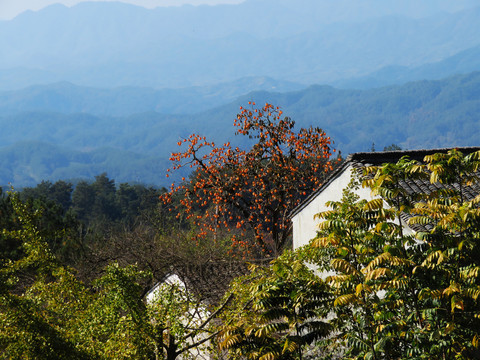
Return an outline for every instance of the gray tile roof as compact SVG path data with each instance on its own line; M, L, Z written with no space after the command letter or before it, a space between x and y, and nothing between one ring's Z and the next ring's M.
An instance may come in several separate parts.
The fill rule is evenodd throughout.
M245 275L249 273L248 265L252 263L258 265L266 265L273 259L237 260L232 259L228 260L211 260L200 264L178 265L172 268L168 275L176 274L182 281L185 285L187 290L194 294L200 300L211 305L219 304L222 298L228 289L231 282L237 277Z
M437 153L445 153L452 148L442 148L440 149L431 149L398 151L376 152L363 152L350 154L341 165L331 173L320 187L310 195L291 212L290 217L294 216L304 209L310 203L326 188L351 165L354 168L360 169L367 166L378 166L387 163L395 163L404 156L408 156L410 159L422 162L425 156ZM426 180L420 180L401 181L402 188L406 190L408 194L426 193L427 194L445 187L443 184L432 184ZM468 201L480 193L480 186L478 183L466 188L462 189L465 197ZM480 150L480 147L458 147L457 149L464 154L468 154ZM453 186L459 189L458 183Z

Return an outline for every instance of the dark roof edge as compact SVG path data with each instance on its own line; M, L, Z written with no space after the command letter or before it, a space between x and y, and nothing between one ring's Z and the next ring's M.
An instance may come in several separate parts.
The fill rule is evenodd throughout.
M313 192L307 197L296 207L290 212L289 217L291 219L312 202L316 197L320 193L330 184L342 174L348 166L351 166L351 162L347 158L343 163L343 164L337 168L328 176L326 180L318 189Z
M342 165L340 166L331 173L323 184L306 198L290 212L289 217L291 219L312 202L315 197L319 194L344 172L344 170L354 163L366 163L374 165L379 165L390 162L397 162L402 156L408 156L412 159L421 160L427 155L438 153L445 153L452 149L457 149L463 153L468 154L480 150L480 147L453 147L449 148L436 148L432 149L410 150L385 151L383 152L361 152L349 154Z
M480 147L476 146L476 147L470 146L472 147L461 147L439 148L428 149L412 150L382 151L384 152L364 152L352 153L346 158L346 162L351 161L367 162L373 164L381 164L391 162L395 162L399 160L402 156L407 156L413 159L422 161L425 156L436 153L444 153L450 151L448 150L457 149L463 153L468 154L480 150Z

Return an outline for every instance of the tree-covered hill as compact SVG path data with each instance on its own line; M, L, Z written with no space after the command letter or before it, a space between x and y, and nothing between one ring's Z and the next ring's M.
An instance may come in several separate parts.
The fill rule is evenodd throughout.
M341 151L347 153L370 150L373 142L377 145L377 149L395 143L406 149L457 146L478 145L478 135L480 131L480 72L466 74L436 81L423 81L411 82L401 86L392 86L368 90L341 90L326 86L313 86L303 91L284 94L261 93L251 94L239 101L244 103L248 98L254 98L259 102L266 101L282 105L288 115L292 117L302 126L312 123L319 125L332 137Z
M156 90L152 88L140 87L97 88L75 85L66 81L45 85L36 85L17 90L0 91L0 114L13 114L28 111L47 111L63 113L85 113L106 116L126 116L132 114L152 111L169 114L179 114L196 113L220 106L230 102L242 95L252 91L268 91L287 92L303 89L307 86L286 81L281 81L266 77L246 77L233 81L207 86L190 87L178 89L164 89Z
M365 76L356 78L342 80L334 82L334 87L349 88L357 88L361 89L374 88L388 85L401 84L422 79L436 80L444 78L454 74L466 74L471 72L480 70L480 47L478 45L436 62L414 67L402 66L387 66L379 70Z
M0 143L8 147L1 148L1 184L13 181L18 185L25 185L23 181L53 180L80 177L89 177L105 171L119 181L137 181L162 185L168 185L165 173L170 153L177 150L177 142L195 132L208 137L218 143L225 141L236 141L232 125L240 106L248 106L248 101L255 101L260 104L267 102L280 106L286 115L295 119L298 127L321 126L334 141L336 148L345 153L370 150L373 142L378 150L394 143L405 149L478 145L478 135L480 131L480 73L476 72L440 80L411 82L401 86L392 86L367 90L346 90L325 86L312 86L306 89L289 93L253 92L226 105L194 114L178 115L164 115L154 112L147 112L121 117L97 116L82 113L68 114L49 112L30 112L0 115ZM67 150L44 148L46 142ZM36 141L33 145L22 141ZM42 166L33 165L44 162Z
M4 185L11 183L16 186L33 186L46 179L67 179L71 180L86 179L92 179L97 175L105 172L117 178L119 182L140 182L146 184L159 184L160 175L169 164L165 158L145 155L112 148L100 148L85 152L70 150L48 143L36 141L23 141L10 146L0 148L0 184Z

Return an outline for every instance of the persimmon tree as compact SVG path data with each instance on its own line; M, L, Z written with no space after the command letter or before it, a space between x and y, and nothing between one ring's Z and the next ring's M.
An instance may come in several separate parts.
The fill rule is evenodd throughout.
M327 172L332 169L330 139L323 130L317 127L302 128L296 133L294 129L295 123L291 118L283 116L282 110L268 103L257 109L254 103L249 103L251 109L241 108L234 122L235 135L248 137L253 140L253 145L247 150L225 143L220 146L195 133L177 143L183 149L170 155L173 166L169 171L187 167L194 169L190 179L180 184L173 184L169 192L162 196L163 202L170 203L173 197L181 194L181 208L175 209L192 219L199 228L199 236L205 236L222 230L231 233L233 243L247 248L277 254L285 245L291 232L291 224L288 214L305 196L321 184ZM247 233L251 234L251 240L244 240Z

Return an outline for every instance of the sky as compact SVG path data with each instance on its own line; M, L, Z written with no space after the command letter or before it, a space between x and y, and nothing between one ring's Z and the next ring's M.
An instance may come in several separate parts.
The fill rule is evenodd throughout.
M49 5L56 3L60 3L68 6L72 6L80 2L91 1L120 1L118 0L0 0L0 20L7 20L11 19L22 12L29 10L37 11ZM178 6L186 4L197 5L208 4L206 5L227 4L233 4L242 2L245 0L121 0L121 2L129 3L149 8L154 8L160 6Z

